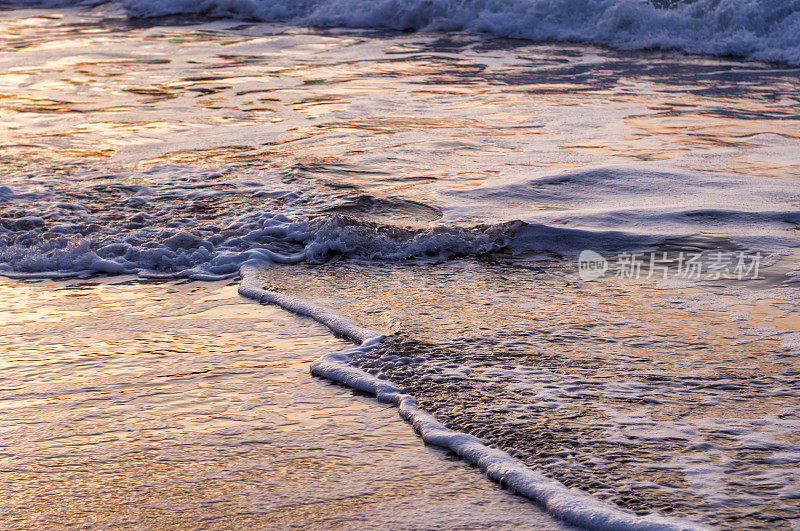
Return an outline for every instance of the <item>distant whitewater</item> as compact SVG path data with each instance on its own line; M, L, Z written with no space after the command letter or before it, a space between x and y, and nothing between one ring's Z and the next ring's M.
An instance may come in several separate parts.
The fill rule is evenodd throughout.
M800 65L800 0L698 0L694 1L662 0L270 0L124 0L124 5L132 17L144 17L187 14L327 27L382 28L402 30L468 31L536 41L568 41L601 44L623 49L656 49L736 57ZM71 0L13 0L0 5L75 5Z

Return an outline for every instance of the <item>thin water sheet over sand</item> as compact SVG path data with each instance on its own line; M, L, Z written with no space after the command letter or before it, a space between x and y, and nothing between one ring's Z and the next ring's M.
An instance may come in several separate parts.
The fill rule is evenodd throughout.
M564 528L527 500L502 490L464 462L422 442L393 409L309 374L309 365L320 353L348 346L317 323L238 297L235 286L218 283L151 283L117 280L108 282L31 283L3 282L0 286L2 350L0 445L0 511L4 527L19 529L61 528L68 526L131 528L203 528L212 529L289 527L362 528L366 527L429 528L446 521L449 527Z

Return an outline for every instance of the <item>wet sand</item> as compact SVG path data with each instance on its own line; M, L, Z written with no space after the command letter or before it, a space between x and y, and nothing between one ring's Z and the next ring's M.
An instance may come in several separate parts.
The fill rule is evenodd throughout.
M445 522L448 528L564 528L529 501L505 491L459 459L424 444L392 408L308 374L309 363L324 352L348 346L317 323L239 298L235 286L221 283L114 281L28 282L0 281L0 334L3 338L0 435L0 512L3 525L17 529L78 527L243 529L292 527L432 529Z

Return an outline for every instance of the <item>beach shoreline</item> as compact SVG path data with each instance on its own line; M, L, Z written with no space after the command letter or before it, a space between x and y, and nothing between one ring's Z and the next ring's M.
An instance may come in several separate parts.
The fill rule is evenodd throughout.
M502 490L463 462L434 447L426 447L392 408L308 374L309 363L324 351L348 346L322 327L278 309L241 299L228 283L147 282L116 277L108 280L45 282L1 281L3 356L2 477L0 510L4 524L19 529L43 529L69 525L132 528L201 527L205 529L310 527L361 528L365 525L425 529L445 520L458 527L567 529L527 500ZM238 341L224 339L235 331Z

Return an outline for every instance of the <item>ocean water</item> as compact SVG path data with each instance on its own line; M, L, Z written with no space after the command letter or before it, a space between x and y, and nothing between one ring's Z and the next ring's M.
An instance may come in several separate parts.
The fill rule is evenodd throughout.
M624 49L656 49L738 56L754 59L800 64L800 45L796 38L800 25L800 7L794 0L433 0L148 0L125 0L121 2L131 16L143 18L170 15L199 15L328 27L377 28L404 30L473 31L503 37L521 38L537 41L572 41L609 45ZM95 5L103 3L97 0L4 0L3 4L13 7Z
M500 490L454 457L422 446L411 428L390 409L372 399L308 375L308 366L321 352L346 346L320 325L276 308L264 308L237 296L236 285L228 282L147 282L119 276L112 280L16 283L0 281L4 340L0 467L0 520L6 529L62 529L68 527L131 529L153 528L254 529L319 528L354 529L381 526L423 528L436 519L445 519L455 527L567 529L525 499Z
M446 446L573 525L613 528L791 528L800 522L799 311L800 135L797 7L793 2L697 2L664 6L638 2L460 2L395 3L145 2L41 8L29 3L6 4L0 15L0 173L0 273L21 285L33 279L108 281L121 274L165 281L242 282L241 294L307 315L362 346L320 359L311 370L393 402L428 442ZM621 253L639 253L645 274L650 257L700 253L706 268L725 253L733 277L737 255L761 266L738 278L608 274L591 282L580 279L576 258L591 249L619 267Z

